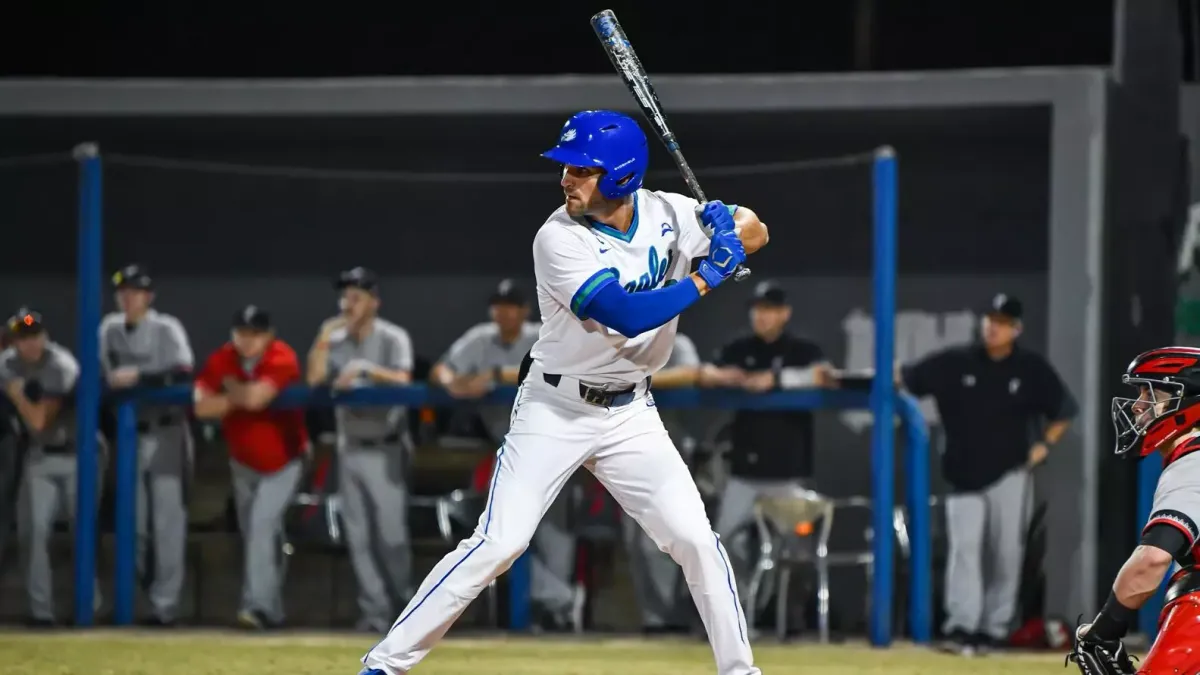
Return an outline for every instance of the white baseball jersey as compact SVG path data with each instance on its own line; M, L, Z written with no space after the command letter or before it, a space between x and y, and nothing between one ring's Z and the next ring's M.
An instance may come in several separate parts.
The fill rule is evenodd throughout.
M586 317L581 311L607 281L614 279L630 292L656 289L683 279L690 272L692 259L707 256L710 241L696 216L697 200L680 194L642 189L635 192L633 222L626 233L600 223L577 221L566 214L565 205L553 212L534 238L533 253L538 301L543 323L538 340L532 348L532 357L543 365L544 372L575 377L590 384L635 384L663 368L673 349L678 318L631 339Z

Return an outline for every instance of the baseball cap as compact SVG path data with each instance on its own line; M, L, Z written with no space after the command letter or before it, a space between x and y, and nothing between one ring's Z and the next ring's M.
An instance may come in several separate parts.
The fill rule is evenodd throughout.
M750 304L754 305L783 306L787 305L787 295L783 288L770 281L763 281L756 285Z
M45 328L42 317L38 312L26 307L21 307L8 319L7 324L8 332L14 336L27 336L36 335L44 332Z
M1004 293L998 293L992 300L985 314L995 316L1001 316L1016 321L1021 320L1023 315L1023 307L1019 299Z
M233 329L249 329L259 331L269 331L273 327L268 313L261 308L255 305L248 305L240 310L233 316Z
M372 271L366 268L360 266L341 272L335 284L336 290L342 290L346 288L356 288L370 292L375 292L378 288L378 280L376 274Z
M503 279L489 298L489 305L501 304L526 305L526 298L524 293L520 287L511 279Z
M144 265L138 264L130 264L116 271L112 276L112 283L114 287L118 289L125 288L134 288L146 290L151 289L153 284L149 271Z

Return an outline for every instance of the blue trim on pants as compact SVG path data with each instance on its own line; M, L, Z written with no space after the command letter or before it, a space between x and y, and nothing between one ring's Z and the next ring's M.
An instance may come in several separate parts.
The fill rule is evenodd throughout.
M423 604L450 576L460 566L477 550L485 543L486 539L479 542L462 557L426 594L408 613L397 620L388 631L384 639L416 612ZM483 532L486 537L492 518L492 508L505 448L503 445L497 456L486 511L487 515ZM379 644L378 642L361 660L364 664Z

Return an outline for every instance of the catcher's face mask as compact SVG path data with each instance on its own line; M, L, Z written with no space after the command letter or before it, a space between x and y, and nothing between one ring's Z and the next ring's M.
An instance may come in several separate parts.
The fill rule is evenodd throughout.
M1181 384L1130 377L1125 375L1122 382L1137 388L1138 398L1127 398L1115 397L1112 402L1111 414L1116 432L1116 454L1125 455L1136 451L1139 456L1145 456L1159 450L1162 445L1190 427L1190 424L1182 427L1176 422L1174 414L1179 411L1184 400L1184 388Z

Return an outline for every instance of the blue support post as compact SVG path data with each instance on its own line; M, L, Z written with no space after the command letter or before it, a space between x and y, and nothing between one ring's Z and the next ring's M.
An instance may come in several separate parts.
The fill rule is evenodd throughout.
M94 605L99 473L98 444L99 411L101 392L100 358L98 341L101 315L102 261L102 173L98 145L87 143L75 148L74 155L79 165L77 268L77 353L80 370L76 386L77 495L74 536L74 613L76 625L89 628L94 622Z
M932 526L930 478L931 474L929 433L917 400L908 394L901 393L897 399L900 414L905 423L906 439L906 492L909 521L908 529L910 549L909 570L909 621L912 642L927 645L933 638Z
M1149 518L1153 502L1153 498L1162 469L1162 462L1160 457L1156 455L1140 460L1138 467L1138 521L1135 541L1140 540L1142 530ZM1170 574L1166 575L1156 593L1147 600L1138 613L1138 630L1152 641L1157 634L1157 621L1165 600L1165 593Z
M891 147L883 147L876 151L873 173L874 199L873 212L874 268L873 290L875 337L874 352L875 372L870 395L874 423L872 429L872 459L873 545L874 567L869 635L871 644L878 647L888 646L891 641L891 622L894 591L894 549L893 522L895 470L894 441L895 390L893 377L896 276L896 157Z
M137 399L131 398L121 402L117 411L117 442L115 468L115 509L114 517L116 533L114 583L114 624L119 625L132 625L134 616L136 571L136 503L138 471Z
M528 631L531 625L531 552L527 549L513 564L508 572L509 588L509 612L510 616L509 629L513 631Z

